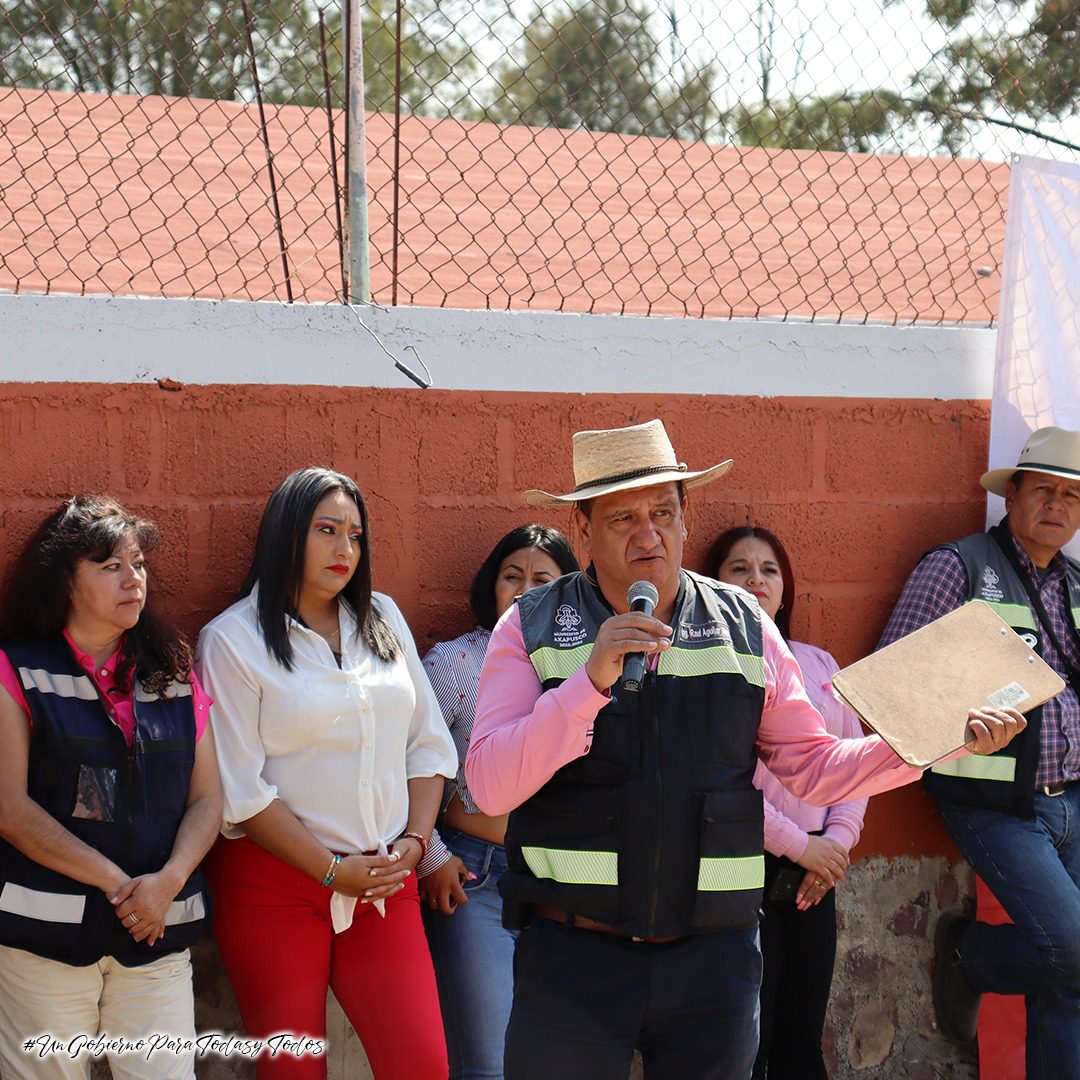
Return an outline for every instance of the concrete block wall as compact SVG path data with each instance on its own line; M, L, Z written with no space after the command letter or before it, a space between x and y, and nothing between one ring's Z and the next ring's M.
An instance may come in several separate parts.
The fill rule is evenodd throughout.
M829 648L843 665L871 651L901 584L919 555L935 543L981 528L985 504L975 479L986 466L992 331L832 327L398 310L368 316L390 344L421 339L427 359L437 355L445 389L420 390L397 376L372 347L357 355L357 338L338 308L0 297L0 315L10 330L0 369L0 567L50 507L76 490L106 490L159 522L164 541L152 561L152 581L172 618L190 635L231 601L246 571L262 506L271 488L294 467L324 463L356 477L368 501L374 585L396 597L421 648L469 628L466 589L493 541L514 525L536 518L566 529L568 514L526 511L517 498L525 487L571 487L570 433L663 417L681 458L693 469L734 457L729 475L692 495L687 561L694 568L719 530L748 520L765 524L786 540L798 577L794 635ZM910 789L872 799L857 864L840 896L843 929L828 1039L836 1076L933 1076L926 1068L971 1069L932 1029L928 990L929 935L936 912L966 896L971 885L921 791ZM237 1022L227 987L206 950L200 958L201 1015L216 1028ZM342 1069L346 1047L335 1045L332 1058ZM207 1062L204 1075L221 1075L222 1063Z

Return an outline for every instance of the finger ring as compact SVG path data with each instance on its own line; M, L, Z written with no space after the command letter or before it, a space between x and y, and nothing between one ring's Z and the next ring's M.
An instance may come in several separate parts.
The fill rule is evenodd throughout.
M133 926L139 922L139 918L136 913L130 912L127 917L132 921Z

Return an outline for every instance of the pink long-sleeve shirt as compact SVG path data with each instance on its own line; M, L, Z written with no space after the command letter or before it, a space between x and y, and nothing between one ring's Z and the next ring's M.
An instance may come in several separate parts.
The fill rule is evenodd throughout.
M796 861L803 855L811 833L819 832L850 851L860 836L867 803L866 798L843 801L827 808L815 806L796 797L759 761L754 777L754 785L762 791L765 801L764 846L769 853ZM841 738L861 738L863 731L856 715L836 698L832 690L831 677L839 669L835 659L826 651L804 642L789 641L788 645L801 670L808 698L821 715L827 731Z
M476 718L466 764L466 780L479 808L490 815L508 813L534 794L563 766L590 751L594 718L610 699L594 688L584 665L557 687L544 693L525 649L518 609L514 604L496 627L486 654L479 687ZM771 620L763 619L763 658L765 670L765 699L756 745L759 757L788 791L817 807L891 790L920 778L921 771L907 765L877 736L842 741L827 731L820 715L808 699L798 664Z

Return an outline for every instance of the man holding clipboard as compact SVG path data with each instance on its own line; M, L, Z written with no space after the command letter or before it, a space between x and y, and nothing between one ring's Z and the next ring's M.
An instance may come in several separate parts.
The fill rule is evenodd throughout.
M634 1048L642 1050L648 1080L746 1080L756 1057L759 978L758 917L764 874L761 794L751 784L757 757L796 795L821 805L897 787L920 776L877 737L841 741L828 733L805 693L800 670L778 630L749 593L682 568L688 491L720 478L731 461L694 471L679 461L662 422L656 420L627 427L577 432L573 438L574 489L562 495L535 489L522 496L529 506L570 509L590 566L524 594L496 625L485 657L466 772L475 803L488 814L508 814L507 869L500 881L505 921L522 929L515 950L515 997L506 1040L506 1080L626 1080ZM1026 724L1019 712L989 707L971 710L969 749L982 754L1003 747Z
M1027 1072L1028 1079L1080 1080L1080 696L1080 565L1060 552L1080 527L1080 433L1051 427L1032 433L1015 468L991 469L979 481L985 489L1006 498L1007 517L993 529L932 549L912 572L882 636L879 649L974 599L986 602L1067 682L1065 690L1028 715L1028 728L1003 749L987 757L966 756L934 765L923 777L958 848L1012 918L1013 925L991 926L950 912L942 916L935 939L934 1002L942 1032L961 1043L974 1040L981 993L1024 994L1028 1003Z

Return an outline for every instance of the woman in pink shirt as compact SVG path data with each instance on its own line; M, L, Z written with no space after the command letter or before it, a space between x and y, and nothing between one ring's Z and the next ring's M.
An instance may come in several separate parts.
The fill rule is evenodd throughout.
M824 1080L827 1076L822 1058L821 1043L836 950L835 884L844 878L850 851L860 836L866 799L843 802L827 808L814 807L793 795L759 762L754 778L765 799L766 884L760 937L764 963L761 999L761 1040L753 1077L774 1080ZM833 696L830 677L839 667L830 654L812 645L790 640L790 622L795 590L790 561L781 541L766 528L745 526L728 530L715 541L704 566L721 581L743 587L757 598L763 611L775 621L803 673L808 696L832 734L848 739L862 735L858 719Z
M217 833L222 815L221 787L207 719L209 701L191 670L191 652L186 642L148 608L146 552L158 544L157 529L105 496L80 496L63 503L37 528L9 573L0 605L0 925L0 1073L9 1080L89 1077L92 1053L71 1054L83 1041L104 1037L114 1078L194 1078L194 1016L189 945L198 940L209 909L199 865ZM181 1039L179 1052L124 1052L121 1044L155 1036ZM43 1033L66 1048L59 1053Z

